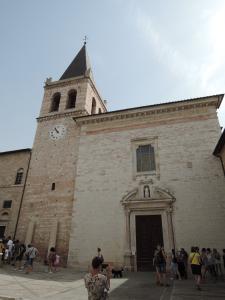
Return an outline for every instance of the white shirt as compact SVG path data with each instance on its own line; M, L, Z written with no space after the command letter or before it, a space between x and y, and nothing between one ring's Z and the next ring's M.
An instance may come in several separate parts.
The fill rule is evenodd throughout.
M10 239L7 243L8 248L9 252L12 252L13 245L13 241L11 240Z

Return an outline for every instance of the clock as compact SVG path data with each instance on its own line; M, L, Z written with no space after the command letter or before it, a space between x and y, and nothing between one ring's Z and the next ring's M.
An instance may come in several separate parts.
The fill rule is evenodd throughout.
M49 131L49 135L52 140L57 140L64 137L66 133L66 127L63 125L56 125Z

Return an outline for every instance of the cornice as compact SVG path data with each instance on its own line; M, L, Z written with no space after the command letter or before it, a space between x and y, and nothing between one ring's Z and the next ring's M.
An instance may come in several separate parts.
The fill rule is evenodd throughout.
M78 76L80 77L76 77L68 79L55 81L47 82L46 80L44 88L47 89L52 89L56 87L59 87L68 86L68 84L76 83L80 83L83 82L84 79L89 79L89 77L85 76Z
M51 115L48 115L40 117L37 118L37 122L41 122L45 121L58 119L70 117L76 117L74 118L81 116L88 115L88 112L85 110L80 110L78 111L74 111L59 113L55 113Z
M212 99L207 101L193 102L192 101L188 102L178 102L175 104L166 103L158 106L142 107L135 109L129 110L110 112L102 114L94 115L90 115L74 118L75 122L79 125L94 124L113 121L118 120L122 120L136 118L144 118L150 116L161 115L165 115L169 113L186 111L191 109L195 109L208 107L212 106L217 107L218 99Z

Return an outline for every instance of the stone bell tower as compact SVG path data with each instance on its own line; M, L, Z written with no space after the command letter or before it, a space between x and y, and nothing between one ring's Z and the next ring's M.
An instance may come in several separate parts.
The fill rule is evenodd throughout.
M33 243L39 250L43 257L46 255L50 247L56 247L62 258L65 264L67 260L69 239L71 227L71 222L72 208L74 200L74 190L76 182L76 165L79 143L79 129L73 119L79 116L102 113L106 112L106 108L95 85L85 43L72 62L58 81L52 81L51 77L46 80L44 88L44 95L39 117L37 119L37 128L33 146L29 172L25 189L16 237L21 240L27 243Z

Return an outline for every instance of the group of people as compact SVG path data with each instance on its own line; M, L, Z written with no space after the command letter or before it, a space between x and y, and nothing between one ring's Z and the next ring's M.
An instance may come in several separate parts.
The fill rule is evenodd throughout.
M196 284L198 290L201 290L201 286L200 288L201 283L205 281L208 275L215 281L220 277L223 278L222 263L222 259L223 257L223 265L225 269L225 249L223 249L223 252L222 258L220 254L215 247L211 250L210 248L202 248L201 252L198 247L193 247L192 246L191 251L189 258L189 262L191 267L192 273L194 275Z
M12 240L11 236L7 237L9 238L4 238L0 240L0 250L2 263L12 265L14 268L14 270L23 271L23 269L27 275L33 271L33 263L35 259L39 254L38 250L31 244L26 245L18 240ZM48 265L48 269L49 273L56 272L59 265L60 260L60 256L56 254L56 249L53 247L51 247L47 256L46 263Z
M198 290L201 290L201 283L207 278L208 274L212 279L217 280L219 276L223 277L222 264L222 258L223 258L224 269L225 267L225 249L223 249L223 256L215 248L212 250L209 248L202 248L201 253L198 247L191 247L191 251L189 255L183 247L178 251L172 250L170 254L166 254L163 248L159 244L154 253L153 264L155 268L156 272L156 284L163 286L169 286L168 275L169 273L171 279L188 279L188 274L189 266L192 273L195 279L196 286Z

